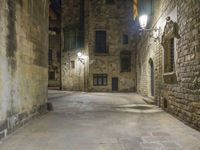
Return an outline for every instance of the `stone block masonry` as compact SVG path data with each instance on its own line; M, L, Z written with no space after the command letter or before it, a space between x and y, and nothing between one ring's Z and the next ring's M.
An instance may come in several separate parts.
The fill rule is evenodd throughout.
M46 109L47 94L48 74L48 10L49 4L48 0L29 0L31 1L23 0L0 0L1 5L0 6L0 62L0 138L1 138L13 131L18 127L31 118L39 112Z
M70 32L77 31L80 26L84 24L84 47L80 48L73 48L65 50L65 45L66 43L65 38L69 38L66 34L62 36L62 51L62 86L64 90L79 90L105 92L109 92L113 91L115 85L116 91L125 92L131 92L136 90L136 71L135 66L136 48L134 24L132 13L132 5L131 1L111 1L113 2L95 0L91 1L85 0L83 5L83 0L62 0L62 7L63 8L62 15L62 25L63 31L67 28ZM100 31L105 32L105 42L104 48L100 49L105 52L97 52L96 37L96 33ZM122 71L121 67L122 65L122 53L124 52L128 53L131 60L126 59L127 57L124 59L126 64L124 66L129 66L128 71ZM81 50L84 54L85 63L82 64L77 57L77 52ZM95 79L94 75L99 76L105 75L105 78L103 79L99 77ZM84 14L79 12L84 9ZM114 79L116 79L116 84L114 83ZM127 40L124 44L123 40ZM98 83L94 83L96 79ZM73 38L71 41L74 42ZM122 38L125 36L125 39ZM102 42L104 39L101 39ZM102 47L102 43L100 44Z
M139 42L138 47L137 74L138 72L137 86L138 92L146 96L151 96L150 92L151 88L150 89L151 82L149 64L149 59L152 59L154 63L155 80L154 85L155 86L154 97L158 104L167 111L186 123L199 130L200 130L200 116L199 112L200 108L200 84L199 80L200 76L200 59L199 55L200 39L199 40L200 34L200 15L200 1L198 0L189 1L175 0L162 0L157 2L156 0L154 13L151 19L152 23L151 27L161 27L163 33L167 15L171 17L172 21L177 22L179 29L180 39L175 39L175 43L174 56L175 60L174 65L174 70L169 74L164 73L164 68L167 67L164 63L165 55L164 56L165 51L161 45L159 40L155 42L147 36L142 36Z

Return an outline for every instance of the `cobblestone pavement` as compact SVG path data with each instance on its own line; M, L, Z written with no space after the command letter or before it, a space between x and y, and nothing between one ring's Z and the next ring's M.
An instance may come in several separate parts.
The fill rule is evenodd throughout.
M200 150L200 133L197 131L192 129L165 112L154 106L146 106L141 97L133 93L92 93L68 92L50 91L49 100L54 104L54 111L33 120L28 124L4 140L0 145L0 150Z

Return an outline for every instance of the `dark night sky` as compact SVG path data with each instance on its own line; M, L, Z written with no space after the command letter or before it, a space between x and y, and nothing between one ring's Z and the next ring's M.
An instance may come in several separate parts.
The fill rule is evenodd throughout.
M51 0L51 2L50 6L54 11L57 15L60 15L61 3L60 1L62 0Z

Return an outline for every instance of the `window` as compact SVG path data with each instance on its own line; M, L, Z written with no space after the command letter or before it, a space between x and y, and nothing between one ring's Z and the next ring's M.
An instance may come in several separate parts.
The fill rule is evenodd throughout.
M123 38L123 44L128 44L128 35L125 35L124 33Z
M53 57L52 53L52 49L49 49L48 54L48 60L50 66L52 63Z
M75 67L75 61L71 61L70 63L71 65L71 69L74 69Z
M94 74L93 77L93 85L96 86L106 86L107 84L107 74Z
M60 61L61 57L59 52L57 52L57 61Z
M48 56L49 61L52 61L52 49L49 49Z
M49 72L49 80L55 80L55 72Z
M95 44L95 52L98 53L107 53L108 52L107 49L107 45L106 47L107 44L106 39L107 41L106 36L106 31L96 31Z
M121 72L131 72L131 53L128 51L123 51L120 53L121 65Z
M64 51L68 51L73 50L80 48L83 48L83 40L84 42L83 32L82 30L76 27L74 28L65 28L64 31Z
M174 70L174 45L175 47L174 43L174 39L173 37L170 41L170 70L168 71L173 72Z
M174 66L175 62L173 61L175 61L174 57L175 47L175 42L173 37L172 39L170 39L167 45L168 48L165 50L165 58L164 63L165 61L164 66L165 64L164 68L164 72L166 73L173 72L174 70Z
M106 4L115 4L115 0L106 0Z
M178 82L177 75L175 69L176 71L175 57L176 59L176 39L177 39L181 38L179 34L179 27L177 23L171 20L170 16L168 16L167 19L166 26L165 24L164 30L162 36L162 43L161 41L164 50L164 54L163 79L164 83L171 84L177 84ZM174 15L177 15L177 13L175 9L174 11Z

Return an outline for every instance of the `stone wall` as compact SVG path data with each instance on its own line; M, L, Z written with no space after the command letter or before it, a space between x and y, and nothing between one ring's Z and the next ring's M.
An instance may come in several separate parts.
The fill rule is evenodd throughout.
M178 117L180 119L186 122L195 128L200 129L200 116L199 112L200 104L200 60L199 55L200 46L199 42L200 28L200 16L198 15L200 12L200 1L196 0L192 1L172 0L163 0L156 2L154 16L151 17L152 23L151 27L161 27L161 31L162 35L166 21L165 20L167 16L170 16L173 21L178 23L179 29L180 27L179 33L181 38L175 40L175 71L171 74L164 74L164 67L166 67L164 64L164 50L161 44L161 35L159 40L154 41L154 39L149 37L148 33L144 33L139 39L138 51L137 60L137 77L138 75L137 84L137 88L139 93L146 96L150 96L150 77L149 60L152 59L154 63L155 81L154 83L155 87L155 95L154 97L158 104L167 111ZM175 77L176 81L172 79Z
M45 109L45 103L47 99L47 87L48 59L47 55L48 49L48 0L36 0L32 1L22 0L0 0L0 32L1 30L0 39L0 108L0 138L5 136L16 128L20 126L39 112Z
M90 3L89 16L89 32L88 30L89 36L89 54L90 58L89 73L89 80L88 87L89 91L112 91L112 77L118 77L119 81L118 85L119 87L119 91L125 91L123 92L133 91L136 89L135 62L135 51L136 47L134 29L134 25L132 13L132 6L130 1L114 1L114 4L108 4L104 1L95 0ZM105 30L107 34L107 46L109 53L102 55L95 53L95 30ZM121 72L120 65L120 52L128 50L131 54L131 72ZM108 75L108 82L107 86L93 86L93 74L101 74L103 73ZM123 34L128 35L128 44L123 44Z
M106 4L106 1L100 1L96 0L92 1L85 0L84 9L84 48L81 50L84 54L84 64L80 62L77 56L77 52L81 49L75 49L71 51L62 52L62 84L63 89L68 90L76 90L99 91L112 91L112 77L119 77L119 91L133 91L136 89L135 60L135 55L136 49L134 27L132 12L132 3L129 1L117 1L113 4ZM79 24L80 22L80 4L81 0L72 1L68 0L62 2L62 28ZM96 30L105 30L107 33L107 46L109 50L109 53L105 55L97 55L94 53L95 47L95 34ZM131 72L121 72L120 67L120 51L130 51L131 55ZM93 86L93 74L108 74L108 82L107 86ZM129 43L125 45L122 44L122 38L123 34L127 34L129 38ZM75 63L75 68L71 68L71 63L73 60ZM64 49L64 34L63 36L62 45L62 49Z

